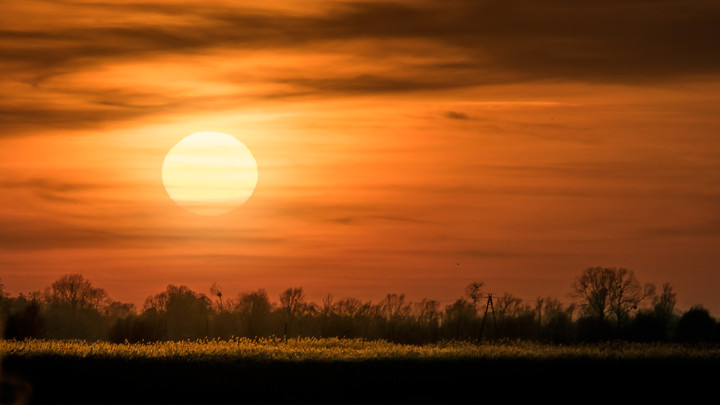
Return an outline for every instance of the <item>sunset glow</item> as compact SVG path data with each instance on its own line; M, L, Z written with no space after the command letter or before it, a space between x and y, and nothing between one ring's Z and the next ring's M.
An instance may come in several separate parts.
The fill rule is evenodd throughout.
M628 267L644 282L673 284L681 310L700 303L720 314L720 60L717 49L719 7L710 1L663 2L657 7L644 1L524 2L324 1L297 2L195 1L37 1L4 2L0 18L0 278L10 294L40 290L65 273L81 273L115 299L142 306L145 299L173 282L206 293L214 281L223 286L228 297L263 287L274 300L282 289L302 285L310 299L319 302L327 295L376 300L392 292L407 294L409 301L432 297L445 306L461 296L467 283L482 280L495 295L510 292L528 302L550 294L567 302L572 281L587 266Z

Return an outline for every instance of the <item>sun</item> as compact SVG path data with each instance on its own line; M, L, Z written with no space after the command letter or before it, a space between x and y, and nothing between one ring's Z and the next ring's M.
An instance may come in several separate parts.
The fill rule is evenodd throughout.
M165 158L162 169L162 180L169 197L180 206L198 215L220 215L231 211L243 204L250 198L256 186L258 178L257 163L249 149L240 141L228 134L217 132L198 132L185 137L170 149Z

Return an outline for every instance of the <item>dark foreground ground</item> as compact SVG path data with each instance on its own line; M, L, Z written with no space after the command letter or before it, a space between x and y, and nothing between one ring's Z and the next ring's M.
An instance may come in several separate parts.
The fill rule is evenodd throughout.
M497 402L544 402L548 399L577 403L594 403L598 401L626 402L633 399L646 403L659 399L682 398L684 403L692 403L708 394L712 395L703 403L715 403L720 385L720 364L717 360L687 359L658 360L648 359L627 360L563 359L554 360L490 359L461 361L435 360L316 361L243 361L133 360L44 357L30 358L8 357L3 360L4 379L2 400L9 404L16 399L13 390L26 384L31 391L29 403L34 404L207 404L285 404L316 403L339 404L455 403L462 404Z

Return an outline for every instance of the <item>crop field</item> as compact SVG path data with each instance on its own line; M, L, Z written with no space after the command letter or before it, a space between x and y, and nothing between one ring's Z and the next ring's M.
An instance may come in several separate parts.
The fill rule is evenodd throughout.
M704 347L664 344L612 343L589 345L556 346L525 342L478 344L463 342L453 342L417 346L378 341L369 341L358 339L317 338L297 339L258 339L237 338L229 340L207 340L117 344L104 342L27 340L23 341L0 341L0 356L31 359L48 357L74 359L155 360L179 360L189 362L218 361L297 361L356 362L372 360L425 360L429 361L522 359L527 360L587 359L602 360L625 360L629 361L646 359L665 360L720 360L720 347Z
M557 385L577 387L593 386L604 381L629 387L638 387L637 382L648 378L661 387L680 389L688 384L715 384L720 363L720 348L673 345L613 343L581 346L553 346L528 343L505 343L477 344L458 342L419 346L395 344L389 342L337 339L234 339L226 341L207 340L137 344L114 344L101 342L28 340L0 342L4 373L16 378L32 390L32 403L393 403L433 401L457 402L475 388L507 390L515 384L527 388Z

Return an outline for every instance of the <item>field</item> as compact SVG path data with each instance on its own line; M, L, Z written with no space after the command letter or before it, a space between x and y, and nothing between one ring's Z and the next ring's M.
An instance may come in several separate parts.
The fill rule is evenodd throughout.
M234 339L229 341L195 341L130 344L91 343L80 341L2 341L0 347L7 382L13 375L32 389L32 403L414 403L423 402L458 403L468 396L499 397L511 394L515 399L532 393L536 396L553 395L573 389L592 390L594 396L611 396L619 389L642 398L667 392L696 394L713 387L719 376L720 348L671 345L650 345L619 343L582 346L552 346L528 343L475 344L458 342L420 346L402 345L379 341L331 339L263 340Z

